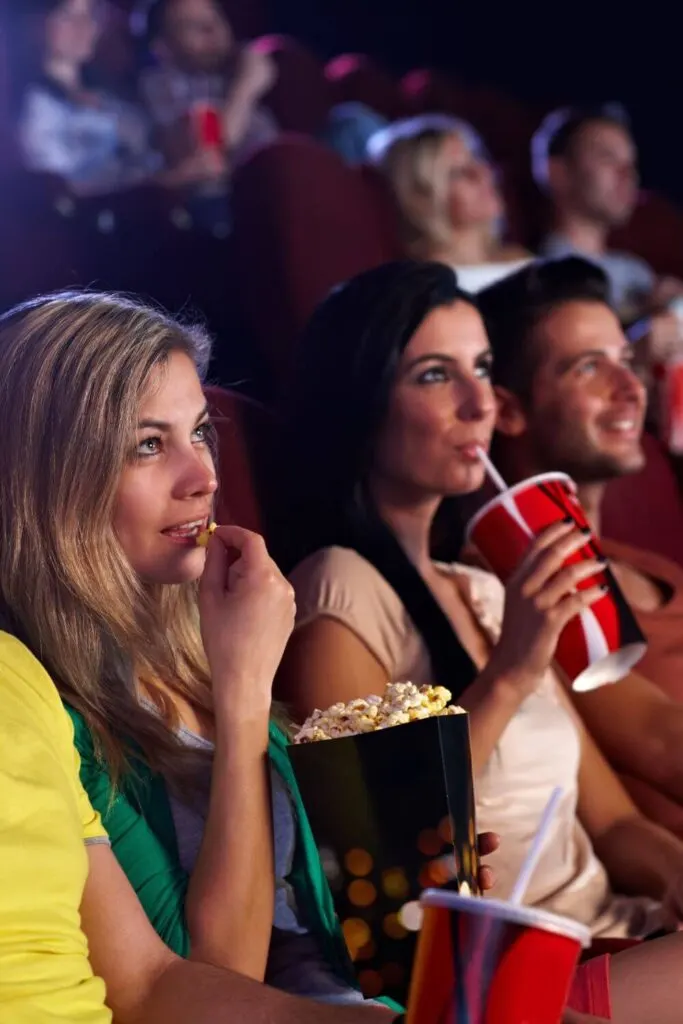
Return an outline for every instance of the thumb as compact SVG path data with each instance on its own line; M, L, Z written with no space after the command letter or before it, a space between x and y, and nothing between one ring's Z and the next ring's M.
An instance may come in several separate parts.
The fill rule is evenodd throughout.
M227 585L228 557L228 548L214 535L209 540L204 568L199 585L200 598L209 595L218 595L225 592Z

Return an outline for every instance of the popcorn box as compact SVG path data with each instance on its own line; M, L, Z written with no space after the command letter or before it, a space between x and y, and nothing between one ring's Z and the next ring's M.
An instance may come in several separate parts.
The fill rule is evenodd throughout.
M290 746L290 757L330 885L348 949L365 996L389 995L405 1004L421 918L420 895L424 889L442 886L476 894L478 863L468 715L464 713L431 718L346 737Z

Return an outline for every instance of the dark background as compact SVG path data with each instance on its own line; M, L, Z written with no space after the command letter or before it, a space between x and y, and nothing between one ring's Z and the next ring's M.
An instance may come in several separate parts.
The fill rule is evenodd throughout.
M568 3L476 0L441 2L434 0L289 0L269 0L274 30L291 33L326 58L347 51L366 52L398 75L419 66L437 67L471 83L498 86L523 99L542 104L621 102L628 108L640 148L643 183L683 201L683 148L679 115L683 73L683 12L678 4L662 2L619 4L603 1Z

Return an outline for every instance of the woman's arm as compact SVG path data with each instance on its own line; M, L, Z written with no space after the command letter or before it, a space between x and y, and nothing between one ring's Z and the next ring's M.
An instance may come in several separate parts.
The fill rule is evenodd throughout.
M570 618L603 595L599 587L575 592L577 582L597 571L593 561L563 568L564 559L586 541L570 521L552 526L533 543L525 560L510 580L506 589L505 610L500 638L492 652L489 663L459 701L470 713L473 768L476 775L483 769L519 705L535 690L552 660L559 635ZM303 721L316 707L324 709L336 702L383 692L393 674L391 665L383 664L361 637L365 626L361 612L348 612L360 603L350 592L341 603L354 620L354 628L341 621L339 611L333 619L323 610L306 625L301 627L290 641L278 675L278 694L293 707L296 717ZM368 605L376 620L367 626L367 634L384 638L392 632L389 621L379 621L381 601ZM394 639L387 647L401 642ZM412 680L419 685L424 680Z
M190 880L186 909L193 959L224 966L260 981L264 978L273 922L274 900L274 876L267 750L268 742L268 717L259 722L241 721L218 705L217 709L216 738L209 809L199 854Z
M202 637L211 671L216 733L209 810L200 851L190 880L186 908L194 958L224 966L261 981L264 977L273 924L274 902L274 873L271 806L267 751L273 679L294 623L294 598L292 588L276 568L261 537L237 527L219 526L210 539L199 595Z
M251 1024L360 1024L392 1020L396 1014L384 1009L359 1006L348 1008L325 1007L312 1001L300 1000L229 971L180 959L167 949L154 931L110 849L101 845L88 847L89 873L81 907L82 926L87 936L93 970L105 981L108 1003L118 1024L229 1024L234 1021L247 1021Z
M350 626L323 614L295 631L289 641L276 678L275 691L278 699L285 703L295 722L301 725L316 708L323 710L338 702L345 703L355 698L376 694L382 695L391 680L389 671Z
M239 145L247 134L255 110L260 100L269 90L275 82L277 75L275 64L270 56L248 45L242 52L238 60L238 68L223 110L223 123L226 146L229 150Z
M315 708L325 709L337 702L348 702L354 698L383 693L390 680L390 674L359 636L348 626L332 618L321 616L295 631L290 641L277 676L277 693L290 709L296 721L301 724ZM524 690L501 677L494 679L486 669L464 695L461 702L470 713L470 728L474 775L482 770L525 695Z

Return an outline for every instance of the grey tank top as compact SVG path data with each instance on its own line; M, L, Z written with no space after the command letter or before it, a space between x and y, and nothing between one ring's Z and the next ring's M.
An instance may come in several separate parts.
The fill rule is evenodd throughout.
M329 1003L364 1002L362 994L337 978L323 956L316 939L309 931L303 914L297 907L293 890L287 879L292 869L296 838L294 810L285 783L277 772L271 767L271 779L275 880L275 898L273 928L265 981L269 984L291 993ZM171 796L171 804L181 865L189 875L193 871L202 841L209 802L211 770L208 765L205 777L191 806ZM212 753L214 748L210 741L181 726L177 734L184 744Z

